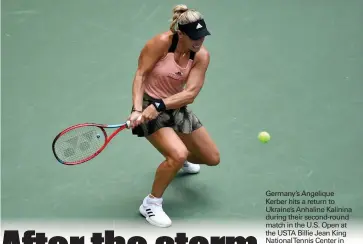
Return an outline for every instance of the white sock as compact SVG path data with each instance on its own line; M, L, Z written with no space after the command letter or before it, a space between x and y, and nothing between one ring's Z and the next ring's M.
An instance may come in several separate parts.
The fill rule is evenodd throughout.
M161 198L151 197L150 194L145 198L146 202L155 203L162 203L163 199Z

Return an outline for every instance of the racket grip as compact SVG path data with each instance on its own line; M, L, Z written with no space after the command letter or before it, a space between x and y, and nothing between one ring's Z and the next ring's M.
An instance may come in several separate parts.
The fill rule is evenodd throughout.
M131 122L129 119L127 122L126 120L126 124L127 128L130 128ZM142 117L142 115L140 115L137 120L140 121Z

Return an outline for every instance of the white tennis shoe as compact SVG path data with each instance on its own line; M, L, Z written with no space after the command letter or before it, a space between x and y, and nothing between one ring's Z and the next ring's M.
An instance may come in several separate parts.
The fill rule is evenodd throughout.
M173 224L171 220L168 216L163 210L162 206L163 200L162 198L152 198L148 196L146 196L143 201L139 208L139 210L140 214L144 216L147 221L151 224L158 227L169 227ZM194 164L187 161L183 164L182 168L184 172L194 174L199 173L200 169L200 165L198 164Z
M155 226L160 227L168 227L172 225L172 221L171 220L168 216L163 210L162 205L163 199L161 198L152 198L148 196L144 198L143 202L139 208L140 213L144 216L149 223Z
M184 172L194 174L199 173L200 169L200 165L198 164L194 164L187 161L186 161L183 166L182 168Z

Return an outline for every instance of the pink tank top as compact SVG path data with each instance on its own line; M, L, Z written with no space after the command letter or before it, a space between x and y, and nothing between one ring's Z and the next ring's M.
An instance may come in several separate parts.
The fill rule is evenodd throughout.
M175 35L173 39L173 43L165 57L158 61L152 71L148 75L144 81L145 83L145 92L150 96L157 99L162 99L183 91L186 82L193 63L194 54L192 53L185 68L178 65L174 58L174 51L176 47L177 41L177 35Z

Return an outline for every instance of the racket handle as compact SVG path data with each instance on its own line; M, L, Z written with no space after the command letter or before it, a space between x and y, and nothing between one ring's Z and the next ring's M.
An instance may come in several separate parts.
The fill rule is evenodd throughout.
M131 123L129 119L128 121L126 121L127 128L130 128ZM140 121L142 117L142 115L140 115L137 120Z

